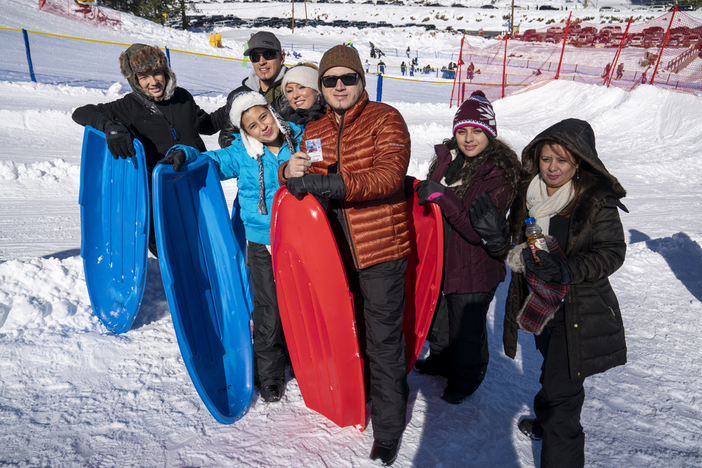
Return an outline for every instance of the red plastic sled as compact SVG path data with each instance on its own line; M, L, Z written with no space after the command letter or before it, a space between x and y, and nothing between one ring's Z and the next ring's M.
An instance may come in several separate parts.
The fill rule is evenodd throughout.
M412 252L408 258L405 286L405 307L403 325L406 347L407 370L408 374L421 353L435 310L440 292L443 267L444 244L443 233L443 223L441 210L434 202L419 206L416 192L412 191L413 197L407 200L407 205L410 222L410 237L412 244ZM420 182L416 180L414 185Z
M308 408L315 410L341 427L353 426L362 431L365 424L365 405L363 369L355 323L353 300L338 249L324 211L313 195L298 200L283 187L276 192L271 217L271 238L273 265L281 319L291 360L301 393Z

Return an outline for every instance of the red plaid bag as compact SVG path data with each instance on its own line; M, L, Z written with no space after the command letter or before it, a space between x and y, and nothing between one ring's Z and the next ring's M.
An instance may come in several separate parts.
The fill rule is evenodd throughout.
M527 283L531 290L525 301L524 305L520 311L517 320L519 327L526 332L538 335L542 332L544 327L553 316L565 297L568 291L568 285L564 285L556 283L547 283L541 279L528 269L525 269ZM551 255L558 260L565 258L564 254L555 238L551 237L547 239L547 244Z

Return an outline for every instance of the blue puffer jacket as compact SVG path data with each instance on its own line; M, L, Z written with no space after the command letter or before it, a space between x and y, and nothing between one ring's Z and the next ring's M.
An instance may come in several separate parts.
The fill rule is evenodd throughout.
M275 193L280 186L278 182L278 168L280 164L289 160L292 153L299 151L300 140L305 127L289 122L296 148L291 152L287 143L283 144L277 156L264 146L263 164L264 168L265 197L268 214L264 215L258 212L259 190L259 169L257 160L252 157L247 153L241 138L240 134L236 134L230 146L219 150L200 153L197 149L188 146L178 145L171 148L169 153L178 149L184 150L187 156L187 162L192 162L201 154L211 157L217 164L221 180L236 178L237 182L239 202L241 206L241 217L245 227L245 236L248 241L270 245L270 234L272 203Z

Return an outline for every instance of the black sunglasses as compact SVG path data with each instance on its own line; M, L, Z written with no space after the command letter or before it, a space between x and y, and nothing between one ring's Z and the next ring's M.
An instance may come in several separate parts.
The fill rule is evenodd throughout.
M252 63L258 63L261 57L262 57L266 60L271 60L275 58L278 54L280 52L273 50L265 50L265 51L261 53L257 52L251 52L250 55L250 59Z
M340 79L345 86L352 86L357 84L359 79L359 73L350 73L339 76L325 76L321 78L322 85L326 88L334 88L337 84Z

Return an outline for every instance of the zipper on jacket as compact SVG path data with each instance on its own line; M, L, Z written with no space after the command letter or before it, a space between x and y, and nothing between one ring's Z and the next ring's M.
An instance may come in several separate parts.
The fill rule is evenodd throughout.
M572 352L573 354L572 365L571 363L573 374L579 378L581 377L581 373L579 367L578 357L578 353L577 349L579 345L579 341L577 338L577 333L573 332L572 336L573 336ZM573 309L572 304L572 295L569 290L567 295L568 301L568 309L572 312ZM574 327L578 327L580 324L575 323L571 325ZM566 327L567 325L567 321L566 319ZM564 312L565 315L565 309Z
M354 244L353 238L347 213L346 208L346 204L343 198L340 202L341 208L349 239L349 245L356 268L360 267ZM341 172L342 167L341 160L341 135L343 128L345 117L345 113L341 119L338 132L337 139L337 148L338 172Z

